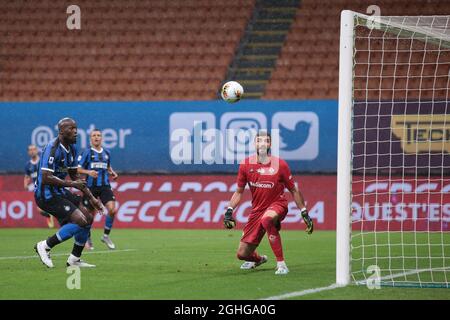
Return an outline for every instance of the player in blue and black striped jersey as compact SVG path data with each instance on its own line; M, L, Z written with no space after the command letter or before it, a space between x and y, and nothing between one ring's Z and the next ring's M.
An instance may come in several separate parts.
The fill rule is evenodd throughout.
M114 181L118 176L111 166L111 157L110 152L102 147L102 132L98 129L93 129L90 134L90 141L91 147L85 150L78 158L78 173L87 175L87 186L95 197L99 197L102 204L106 207L108 214L105 220L104 233L101 239L102 242L106 244L109 249L115 249L115 246L109 236L113 225L115 215L117 211L116 206L116 200L110 185L110 176ZM90 249L94 249L91 241L90 236L86 244ZM85 196L84 202L87 207L91 207L88 200Z
M34 190L34 186L37 178L38 168L40 156L37 146L33 144L28 146L27 153L30 158L27 162L25 166L24 187L25 190L32 191ZM48 227L53 229L54 225L53 216L52 216L45 212L39 209L40 214L46 218Z
M35 199L38 207L57 218L61 226L57 233L45 240L39 242L35 245L35 249L43 263L50 268L54 266L49 253L53 247L73 237L75 241L72 252L67 261L67 266L96 267L86 263L80 259L83 250L89 234L95 212L86 208L81 201L81 196L71 193L67 188L74 188L82 191L96 210L101 211L103 207L86 186L86 182L80 179L77 170L78 165L76 148L77 128L76 122L69 118L63 118L58 123L58 136L47 144L41 155L35 187ZM73 181L66 180L68 174Z
M37 176L38 166L40 157L39 154L37 146L33 144L32 144L28 146L27 152L30 159L27 162L25 166L24 187L24 189L31 191L34 190L34 184L36 180Z

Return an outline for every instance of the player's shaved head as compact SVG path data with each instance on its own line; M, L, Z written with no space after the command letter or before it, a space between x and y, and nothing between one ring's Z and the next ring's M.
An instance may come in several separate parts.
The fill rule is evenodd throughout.
M59 131L65 126L69 124L72 124L76 122L73 119L66 117L61 119L58 122L58 129Z
M59 138L65 145L68 144L72 144L76 143L77 133L77 126L76 121L72 119L67 117L58 121L58 124Z

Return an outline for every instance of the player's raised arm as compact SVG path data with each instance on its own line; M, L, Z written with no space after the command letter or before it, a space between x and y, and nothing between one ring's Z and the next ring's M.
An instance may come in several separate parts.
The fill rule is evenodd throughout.
M118 174L115 172L111 166L108 167L108 172L111 176L113 180L116 180L118 178Z
M107 151L106 150L108 158L107 163L107 168L108 172L111 176L112 180L116 180L118 178L118 174L114 171L111 165L111 156L109 152Z
M78 169L76 168L70 168L69 170L68 168L68 173L71 179L72 180L74 181L81 180L81 178L78 172Z
M78 162L76 157L74 157L73 160L68 169L68 173L71 179L76 186L72 186L75 188L85 193L85 189L87 189L85 180L81 179L81 178L78 172ZM76 150L74 153L76 154Z
M28 166L25 167L24 184L24 189L26 189L27 191L29 184L30 184L32 179L31 176L30 169L29 171Z
M313 222L308 213L303 195L300 191L296 186L294 182L293 177L290 171L289 167L286 163L281 167L282 173L282 178L286 187L291 193L296 204L301 213L301 215L306 225L306 231L309 235L313 232L314 226Z
M241 200L242 194L244 191L244 187L238 187L234 193L233 194L230 200L228 207L232 208L234 210L240 202Z
M77 168L71 168L67 170L72 181L75 185L71 186L85 193L85 189L87 189L86 185L86 181L82 179L81 178L78 172Z
M83 192L84 195L88 197L89 201L95 209L102 211L103 210L103 206L102 206L100 201L94 197L91 191L87 188L86 181L81 179L78 172L78 168L72 168L68 170L70 176L73 181L71 182L73 187ZM81 187L76 187L79 186Z
M93 170L88 170L81 167L78 167L77 169L77 173L80 174L85 174L90 176L97 179L98 175L97 171Z
M82 181L73 181L63 180L53 175L53 173L49 171L43 170L42 171L42 183L46 185L49 185L59 187L72 187L80 190L84 188L85 188L85 183Z
M228 207L223 220L224 225L227 229L231 229L235 227L236 223L233 217L233 212L235 207L240 203L242 195L244 188L242 187L238 187L236 191L233 194L228 205Z
M27 175L25 175L24 178L24 189L28 190L28 186L30 185L32 178L31 180L31 176Z
M305 201L303 195L298 188L294 185L292 189L289 190L293 197L294 201L302 213L305 210L307 210L306 207Z
M236 224L234 219L233 218L233 212L235 207L240 203L243 191L244 191L244 187L238 187L236 191L233 194L228 205L227 211L226 211L223 222L225 227L229 229L234 228Z
M98 174L96 170L89 170L87 164L88 166L88 161L87 161L89 154L89 149L86 149L78 158L78 164L77 173L80 174L85 174L90 176L94 178L98 178Z
M245 163L241 163L239 167L238 175L237 180L237 189L233 194L231 198L226 212L224 218L223 222L225 227L229 229L234 228L236 224L235 220L233 218L233 212L236 207L240 203L245 186L247 182L247 179L245 167Z
M288 191L290 191L297 206L300 209L301 215L307 227L306 230L307 233L310 234L313 232L314 227L312 219L309 216L302 193L294 186L294 188L290 190Z

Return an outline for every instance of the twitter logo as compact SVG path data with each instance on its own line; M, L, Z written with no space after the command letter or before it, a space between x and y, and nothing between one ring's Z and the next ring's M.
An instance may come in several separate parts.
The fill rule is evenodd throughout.
M279 138L279 156L286 160L312 160L316 159L319 153L319 119L316 113L312 112L278 112L273 115L271 128L273 133L278 132Z
M311 123L304 121L299 121L295 126L294 130L291 130L279 123L279 133L281 141L280 148L285 151L292 151L298 149L305 144L309 136L311 127Z

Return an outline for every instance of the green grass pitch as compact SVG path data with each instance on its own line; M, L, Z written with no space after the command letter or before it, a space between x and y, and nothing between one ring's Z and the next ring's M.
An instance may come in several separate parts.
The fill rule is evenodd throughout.
M93 230L94 251L84 253L83 259L98 266L94 269L81 269L81 289L69 290L66 285L69 276L66 272L65 262L74 242L68 241L53 250L54 269L47 269L35 255L33 247L36 242L45 238L54 231L46 229L0 229L0 299L260 299L291 292L328 286L335 282L335 232L316 231L311 237L301 231L282 231L285 257L291 272L285 276L274 275L275 260L265 237L258 251L269 256L269 262L255 270L239 270L240 262L234 256L241 234L241 230L144 230L114 229L111 235L117 246L117 251L110 251L99 241L102 230ZM363 286L350 286L302 296L293 299L450 299L450 289L389 288L383 287L378 290L370 290Z

